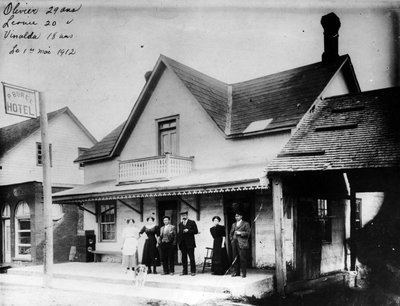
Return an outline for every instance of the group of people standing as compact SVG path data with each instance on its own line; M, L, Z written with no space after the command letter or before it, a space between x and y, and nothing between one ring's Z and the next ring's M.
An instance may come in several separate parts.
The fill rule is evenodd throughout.
M148 269L148 273L157 273L156 268L162 261L163 269L162 275L174 275L175 271L175 255L176 245L181 250L183 271L180 275L188 275L188 256L190 263L190 275L196 276L196 267L194 251L196 247L195 239L195 235L198 234L198 229L195 221L188 219L188 212L182 212L178 229L170 223L171 220L169 216L164 216L162 220L164 225L160 228L155 223L154 217L147 217L146 224L140 231L134 226L134 219L127 219L127 226L123 232L123 244L122 248L123 264L127 270L133 270L137 263L137 254L138 238L145 233L147 237L144 244L142 260L142 264L146 265ZM240 276L240 269L242 277L246 277L247 259L247 255L249 247L249 239L251 230L250 224L242 219L242 212L237 212L235 216L236 221L232 226L229 237L231 242L233 259L234 272L232 276ZM226 273L230 267L227 254L225 236L225 227L219 224L221 219L218 215L212 218L213 225L210 229L210 233L213 239L213 253L211 270L213 274L222 275Z

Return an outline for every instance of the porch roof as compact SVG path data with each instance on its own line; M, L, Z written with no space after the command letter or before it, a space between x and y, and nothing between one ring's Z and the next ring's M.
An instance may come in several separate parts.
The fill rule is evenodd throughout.
M90 184L82 185L78 187L53 194L53 201L58 203L98 201L104 200L117 199L166 196L177 195L213 193L262 189L268 189L268 184L264 164L250 164L231 167L201 170L194 171L186 175L163 181L135 183L129 184L118 184L117 180L112 180L98 181Z
M400 87L389 88L333 97L322 100L311 115L305 120L280 153L267 167L268 173L279 172L296 172L305 171L350 170L357 169L400 168L400 123L398 116L400 109Z

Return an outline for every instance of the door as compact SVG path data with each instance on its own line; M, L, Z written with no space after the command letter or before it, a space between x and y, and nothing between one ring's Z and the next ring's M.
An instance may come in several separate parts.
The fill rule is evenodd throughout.
M302 202L299 202L297 209L298 219L297 217L298 222L297 231L296 264L297 278L301 280L317 278L320 274L321 261L322 241L321 231L318 216L317 204L313 201L306 201Z
M174 155L177 155L178 151L177 132L177 120L176 118L168 120L158 122L159 128L159 153L160 155L164 155L167 153Z
M240 199L238 194L236 198L230 198L229 195L225 198L224 203L225 221L224 223L226 228L227 246L228 256L230 261L233 260L232 256L231 245L229 237L229 234L233 224L236 222L235 217L236 212L238 209L242 211L243 215L242 220L248 222L252 228L251 235L249 239L249 248L247 256L247 263L248 267L252 267L253 242L253 236L254 230L253 228L254 224L252 221L254 217L253 210L254 210L253 201L249 200L253 196L246 196ZM240 202L240 205L236 204Z
M11 234L10 219L3 219L3 236L2 246L3 262L11 262Z
M175 225L177 231L178 229L179 220L178 215L178 201L176 200L159 200L157 204L158 216L159 224L160 228L164 225L163 221L163 217L168 215L171 219L170 220L170 224ZM176 247L175 254L175 264L177 264L181 262L181 258L178 258L178 253Z

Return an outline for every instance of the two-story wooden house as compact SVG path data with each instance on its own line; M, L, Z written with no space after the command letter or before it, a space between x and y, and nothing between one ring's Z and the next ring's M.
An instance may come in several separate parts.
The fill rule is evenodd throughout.
M43 261L44 222L43 217L42 160L42 150L40 130L40 117L0 128L0 206L2 224L1 229L2 244L1 253L2 262L21 261L39 263ZM74 187L84 182L84 173L82 165L72 163L84 150L93 146L97 141L67 107L48 113L48 133L50 150L52 187L53 192L63 190ZM71 246L76 246L79 216L77 208L54 203L53 208L54 232L54 262L68 261Z
M278 153L288 141L300 123L311 114L322 98L340 94L359 92L359 86L348 54L340 57L337 53L337 32L325 31L327 44L322 61L274 74L234 84L226 84L162 55L151 72L147 74L147 81L126 122L120 126L75 161L85 163L85 185L53 195L58 202L74 204L84 209L84 230L94 230L97 237L97 250L119 251L121 247L121 236L125 218L134 218L140 227L147 216L155 216L159 224L163 215L171 215L173 223L177 224L180 211L189 211L189 218L196 220L200 233L196 236L197 242L196 259L198 263L202 262L206 247L213 245L209 230L214 215L220 216L228 231L234 221L234 212L239 206L244 212L244 219L250 222L252 227L250 264L255 267L275 266L275 257L272 198L265 170L267 165ZM285 214L290 233L292 213L289 205ZM285 240L288 245L293 244L293 235L288 235ZM288 252L288 262L294 256ZM337 23L334 15L333 24Z

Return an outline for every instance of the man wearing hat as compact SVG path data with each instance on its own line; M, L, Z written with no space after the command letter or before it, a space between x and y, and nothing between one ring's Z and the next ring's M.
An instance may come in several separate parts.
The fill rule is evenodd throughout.
M242 219L243 214L238 210L235 215L236 222L232 226L230 233L230 237L232 248L232 254L235 261L235 271L231 277L240 276L240 268L242 271L242 278L246 278L247 254L249 247L249 238L251 233L251 229L250 224Z
M168 275L166 274L174 275L174 254L176 243L176 231L175 226L170 224L170 216L164 216L163 219L164 226L162 226L160 230L159 243L161 250L161 258L163 266L163 271L162 275Z
M194 250L196 246L195 239L194 235L198 233L196 222L188 219L188 212L181 212L181 217L182 221L178 224L178 244L180 249L182 253L182 260L183 270L181 275L188 275L188 263L187 256L189 256L190 262L190 267L192 277L196 274L196 267L194 255Z

